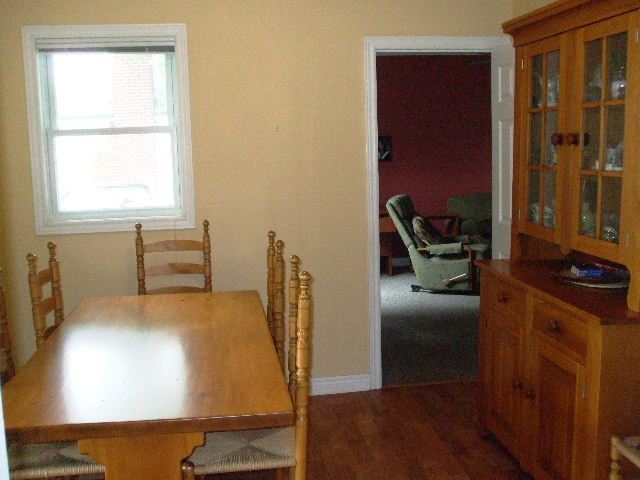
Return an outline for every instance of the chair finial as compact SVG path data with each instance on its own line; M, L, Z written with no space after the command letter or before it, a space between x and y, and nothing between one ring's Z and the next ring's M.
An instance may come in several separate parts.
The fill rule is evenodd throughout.
M28 265L30 274L37 274L37 257L36 255L32 253L28 253L26 256L27 262L28 260Z
M49 251L49 259L50 261L54 261L56 260L57 248L56 244L51 241L47 243L47 247Z
M311 278L311 276L308 271L304 271L299 274L299 275L301 282L301 288L306 289L308 289Z

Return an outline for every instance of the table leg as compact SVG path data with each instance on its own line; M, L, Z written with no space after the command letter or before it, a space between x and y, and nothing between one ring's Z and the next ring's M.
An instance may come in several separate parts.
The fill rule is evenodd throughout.
M204 433L184 433L182 434L169 434L123 437L113 437L79 440L80 451L91 455L94 460L105 465L105 480L181 480L181 460L189 456L195 447L204 444Z

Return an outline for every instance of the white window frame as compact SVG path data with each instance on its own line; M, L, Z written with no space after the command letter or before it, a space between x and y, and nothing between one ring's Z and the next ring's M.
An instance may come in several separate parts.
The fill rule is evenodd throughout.
M22 28L23 51L30 140L32 176L36 227L36 234L41 235L125 231L131 230L137 221L142 221L146 229L178 229L195 228L195 223L190 114L186 24L150 24L138 25L27 26ZM54 213L49 161L46 154L46 135L43 129L43 110L40 81L41 74L38 63L38 46L46 42L57 46L68 45L72 47L116 44L130 46L145 44L154 40L171 41L175 49L176 84L174 90L174 103L177 107L175 113L178 128L176 138L178 176L174 181L176 194L175 199L176 207L170 213L158 214L157 210L113 211L106 215L67 215Z

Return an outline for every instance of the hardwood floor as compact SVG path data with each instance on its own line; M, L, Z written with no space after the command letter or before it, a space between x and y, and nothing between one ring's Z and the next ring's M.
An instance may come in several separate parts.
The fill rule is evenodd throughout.
M481 437L476 421L476 406L477 386L475 382L458 382L434 385L398 387L357 393L317 396L311 397L308 480L524 480L530 478L520 470L515 462L495 440ZM245 473L208 476L206 480L274 480L274 472L249 472Z

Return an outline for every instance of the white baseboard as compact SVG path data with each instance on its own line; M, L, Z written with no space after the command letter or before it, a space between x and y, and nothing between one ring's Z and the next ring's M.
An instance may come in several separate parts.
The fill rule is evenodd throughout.
M369 374L362 374L360 375L355 375L334 377L330 377L311 379L311 395L319 395L354 392L371 390L371 379Z

